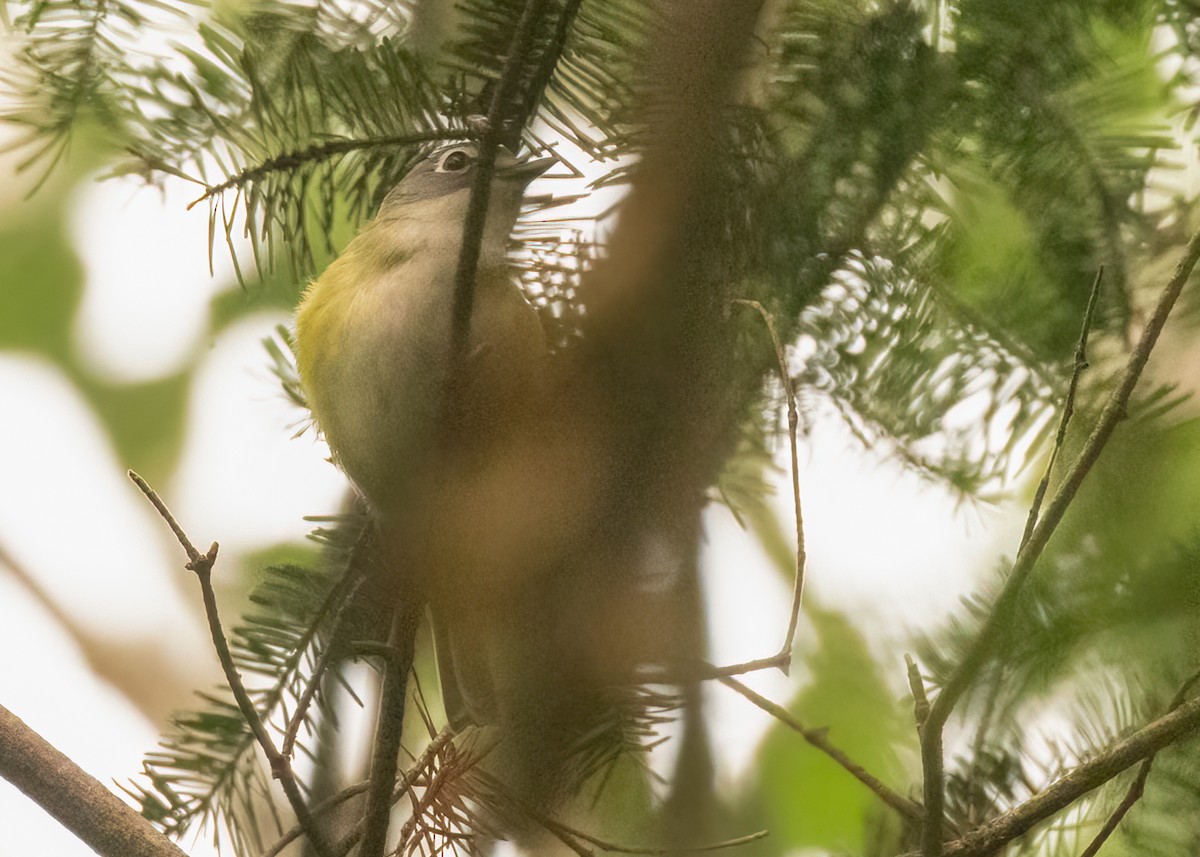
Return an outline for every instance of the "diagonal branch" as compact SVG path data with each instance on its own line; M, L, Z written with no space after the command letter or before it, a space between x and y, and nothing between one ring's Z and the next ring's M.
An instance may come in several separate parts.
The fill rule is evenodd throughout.
M1117 386L1110 395L1091 434L1065 475L1057 491L1018 552L1008 579L991 613L963 659L932 704L929 718L922 734L922 756L924 779L924 801L927 811L922 836L922 853L927 857L939 857L942 853L944 782L942 735L944 726L957 703L976 678L1007 626L1021 590L1052 535L1120 422L1126 417L1129 401L1171 312L1200 257L1200 231L1190 239L1180 263L1163 290Z
M825 729L815 729L807 727L786 709L759 694L733 677L723 676L718 680L735 691L761 709L774 717L799 734L808 743L825 754L869 789L887 805L909 821L918 824L923 820L924 812L921 805L901 795L890 788L851 759L828 740Z
M1143 760L1135 778L1118 807L1111 814L1101 829L1081 854L1080 857L1094 857L1127 814L1142 796L1156 755L1150 755ZM1191 689L1200 678L1200 671L1188 678L1179 689L1168 708L1168 713L1177 709L1182 705Z
M1079 765L1027 801L978 827L961 838L945 844L943 853L948 857L984 857L995 854L1004 846L1056 814L1089 792L1103 785L1133 765L1150 757L1171 745L1200 731L1200 698L1194 698L1116 743L1095 757ZM918 857L920 852L912 852L902 857Z
M186 857L183 851L144 818L39 735L9 710L0 705L0 776L18 788L102 857Z

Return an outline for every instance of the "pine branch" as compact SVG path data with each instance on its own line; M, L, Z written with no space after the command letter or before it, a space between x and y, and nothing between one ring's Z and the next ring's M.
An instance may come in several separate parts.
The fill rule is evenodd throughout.
M1155 756L1150 754L1143 760L1135 777L1118 807L1112 812L1100 830L1080 855L1080 857L1094 857L1128 813L1144 794L1145 786L1152 768ZM1168 709L1169 713L1179 708L1185 700L1188 693L1200 678L1200 673L1195 673L1185 681L1176 694Z
M274 156L259 164L244 169L215 185L206 186L204 193L188 205L189 209L200 203L233 189L239 189L262 180L271 173L293 173L303 167L312 166L347 153L378 148L406 147L425 142L460 139L466 136L466 130L452 128L443 130L434 130L398 136L353 140L336 140L297 151Z

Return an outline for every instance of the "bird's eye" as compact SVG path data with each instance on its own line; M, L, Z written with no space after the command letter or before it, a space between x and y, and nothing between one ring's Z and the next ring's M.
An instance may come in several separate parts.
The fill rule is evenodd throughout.
M443 159L441 163L441 170L448 172L457 172L466 168L470 162L470 158L466 152L460 150L456 150L447 154Z

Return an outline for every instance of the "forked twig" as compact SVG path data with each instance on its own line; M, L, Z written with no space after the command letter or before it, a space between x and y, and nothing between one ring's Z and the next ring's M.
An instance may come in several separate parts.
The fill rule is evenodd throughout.
M1172 711L1113 744L1097 755L1082 763L1021 804L986 822L957 839L943 845L946 857L986 857L997 854L1007 844L1058 813L1084 795L1110 781L1126 769L1200 730L1200 699L1192 698ZM921 852L910 852L902 857L917 857Z
M391 801L393 805L397 802L415 786L419 785L432 760L454 737L453 733L448 727L438 733L400 779L393 792ZM312 808L312 815L316 817L357 796L366 793L370 781L362 781L346 788L326 799ZM290 844L306 834L301 826L296 826L286 832L259 857L276 857ZM347 851L357 843L362 834L363 822L361 820L335 851L335 855Z
M279 781L300 825L304 828L320 857L329 857L332 853L322 833L315 825L288 758L277 749L246 689L236 666L220 621L211 575L218 551L218 544L214 541L206 554L202 554L197 550L160 497L142 477L130 469L127 474L147 498L165 521L189 557L185 567L194 572L200 584L206 616L214 646L228 685L247 724L268 759L273 777Z

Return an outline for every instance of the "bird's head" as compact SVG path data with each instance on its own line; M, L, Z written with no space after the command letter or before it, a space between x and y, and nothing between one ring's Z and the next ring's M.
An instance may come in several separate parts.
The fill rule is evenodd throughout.
M479 150L475 143L461 143L437 149L415 165L410 172L386 195L375 222L384 228L384 234L396 235L407 249L417 245L456 258L470 204L471 190L478 168ZM552 158L520 159L501 147L496 153L485 227L480 248L480 266L487 267L503 266L509 236L519 213L526 186L556 161Z
M479 156L478 147L473 143L461 143L437 149L415 165L405 177L387 194L380 211L381 218L404 208L429 202L446 203L448 197L465 208L469 200L470 189L475 178ZM491 205L512 209L514 219L526 186L555 163L553 158L519 159L505 148L499 148L496 153L492 184Z

